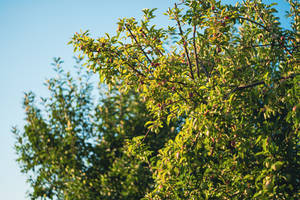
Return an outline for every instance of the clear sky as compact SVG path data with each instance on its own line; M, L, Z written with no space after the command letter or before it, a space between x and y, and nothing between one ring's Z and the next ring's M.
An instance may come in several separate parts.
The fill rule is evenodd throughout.
M167 24L167 17L161 15L168 7L173 5L176 0L88 0L81 1L77 0L0 0L0 102L0 198L7 200L24 200L26 191L29 187L25 184L26 176L21 174L17 164L15 161L16 157L13 147L14 143L14 138L10 131L12 126L16 125L21 128L24 123L24 112L22 108L22 100L24 92L29 91L33 91L39 96L47 96L47 91L43 84L44 80L54 75L50 65L53 57L61 57L65 61L64 67L70 70L74 63L72 59L74 54L71 46L67 45L67 43L76 31L89 29L93 36L102 36L105 32L112 33L116 30L118 18L127 17L131 17L140 18L142 8L158 8L157 15L161 16L155 22L158 24ZM287 3L283 0L275 1L267 0L264 2L276 2L280 4L276 8L281 11L278 15L283 16L288 7ZM234 0L223 0L224 3L236 2ZM284 19L283 24L288 22Z

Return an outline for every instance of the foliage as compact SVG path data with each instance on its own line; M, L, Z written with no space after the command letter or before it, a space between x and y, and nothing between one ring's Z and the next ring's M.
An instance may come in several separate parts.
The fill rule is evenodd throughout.
M146 106L155 120L146 120L149 130L158 132L160 128L165 127L164 120L169 122L181 120L183 124L178 134L160 149L158 156L153 156L146 150L139 148L141 140L133 140L128 147L131 156L151 161L150 165L155 183L154 188L146 194L145 199L297 199L299 192L299 118L299 50L299 5L297 1L289 0L291 8L289 15L291 22L289 29L282 28L273 6L264 4L258 0L247 0L235 5L224 5L218 0L185 0L166 11L173 25L166 28L160 28L151 24L155 10L143 9L144 16L139 22L133 18L121 19L115 36L107 35L97 39L90 38L88 31L75 34L71 42L74 46L74 50L82 53L79 57L86 56L88 68L98 73L102 82L112 87L120 84L120 92L135 90L141 98L145 100Z
M36 103L36 96L31 92L25 94L24 103L26 114L26 123L22 131L16 128L12 129L18 139L15 146L22 172L29 175L28 181L32 188L30 195L31 199L110 199L138 199L148 192L153 184L152 175L149 168L149 162L126 154L126 142L136 136L143 136L147 131L144 124L151 119L144 106L134 91L130 91L126 94L119 93L116 86L107 93L100 92L101 98L96 102L92 97L93 93L93 85L90 80L92 74L87 72L79 65L77 79L65 72L61 66L62 62L58 57L54 64L57 77L49 79L46 83L51 96L41 98L41 105ZM174 138L174 134L168 126L160 130L162 134L158 135L151 133L143 142L140 148L147 150L148 154L157 154L157 152L168 139Z

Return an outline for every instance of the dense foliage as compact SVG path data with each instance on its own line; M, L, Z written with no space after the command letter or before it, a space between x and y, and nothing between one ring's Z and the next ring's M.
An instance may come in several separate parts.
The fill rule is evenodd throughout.
M75 34L71 42L74 46L74 50L80 52L79 59L86 57L88 69L99 74L100 81L108 86L111 97L106 95L98 105L91 102L89 86L79 91L75 85L67 86L67 81L50 80L49 85L53 96L45 101L43 110L38 109L34 103L34 95L28 93L24 102L28 122L23 133L15 130L19 140L16 146L24 172L33 174L30 180L33 187L32 198L38 198L45 194L50 198L56 197L60 199L168 199L299 199L300 170L299 136L299 50L299 2L292 0L288 1L291 9L288 16L292 24L286 29L282 27L272 5L267 5L258 0L247 0L235 5L225 5L216 0L184 0L168 10L167 14L170 18L170 26L166 28L159 28L151 23L155 10L143 9L144 17L139 21L133 18L119 20L116 36L108 35L97 39L91 38L88 31Z
M141 98L145 99L147 108L156 119L146 122L149 129L154 131L163 126L163 120L171 121L182 119L184 124L174 140L170 140L159 152L152 164L155 187L152 192L146 194L146 199L296 199L299 192L299 81L299 50L299 2L290 0L291 9L289 15L291 23L288 29L284 29L275 15L276 11L272 5L266 5L258 0L247 0L235 5L225 5L215 0L185 0L166 11L172 21L168 28L158 28L150 23L154 16L154 10L145 9L143 18L139 21L133 18L120 19L116 36L109 35L96 39L91 38L88 32L76 33L71 41L75 50L88 58L88 68L100 74L100 80L109 85L121 84L120 91L136 90ZM136 155L144 152L131 150Z
M23 172L30 175L28 180L32 188L30 195L31 199L110 199L140 199L146 192L150 192L150 188L153 183L152 175L147 165L147 161L127 154L127 142L134 137L144 135L147 131L144 124L151 119L145 108L145 104L138 100L138 96L132 91L126 94L120 94L116 88L110 90L109 95L101 86L99 102L92 98L94 84L90 83L91 74L87 72L80 66L78 70L77 80L69 73L65 73L61 66L62 62L60 59L55 59L55 64L56 77L48 80L46 84L51 95L40 99L41 106L36 103L36 96L31 92L25 94L24 105L26 112L26 124L23 131L13 128L17 138L16 149ZM147 145L147 149L156 154L168 138L174 138L175 133L174 126L172 130L167 126L159 131L163 134L157 135L149 133L149 135L140 146L140 149Z

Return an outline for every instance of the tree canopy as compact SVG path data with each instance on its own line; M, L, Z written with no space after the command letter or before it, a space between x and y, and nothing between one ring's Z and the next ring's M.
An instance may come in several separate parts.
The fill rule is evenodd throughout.
M300 181L299 172L299 59L299 5L297 1L289 0L290 8L289 17L291 21L289 28L283 28L276 16L276 9L271 5L267 5L258 0L246 0L235 5L225 5L216 0L183 0L165 13L170 17L170 25L165 29L151 23L156 9L143 9L143 19L127 18L119 20L116 35L108 35L95 39L90 36L88 31L76 33L71 42L80 59L86 57L86 65L89 70L99 74L100 81L109 87L111 92L118 90L117 94L130 94L134 92L137 103L129 112L133 112L137 105L144 105L150 115L139 122L140 117L134 118L143 128L138 137L128 137L127 144L122 153L145 164L143 170L147 170L149 181L135 178L142 176L138 169L126 171L126 167L134 165L134 161L123 160L120 164L113 165L114 169L121 174L127 180L114 182L101 176L105 183L97 182L95 197L103 192L112 199L117 192L125 193L129 185L141 184L144 189L139 197L126 196L122 199L163 199L298 199ZM155 148L146 140L154 137L162 137ZM107 190L102 186L109 183L117 185L115 190ZM111 116L113 122L110 128L115 133L115 127L119 127L117 121ZM126 135L133 132L126 129L118 129ZM84 181L75 182L80 190ZM99 134L107 130L100 124ZM95 165L96 169L101 171L102 165ZM103 144L106 140L100 138L99 143ZM63 121L62 126L68 125L68 121ZM72 174L82 172L78 168ZM81 192L84 197L91 193ZM172 134L170 126L175 126ZM98 126L90 125L91 129ZM85 146L79 145L78 150ZM86 150L87 156L91 150ZM70 188L70 194L75 191ZM71 145L68 151L72 151Z
M136 93L131 91L126 94L120 94L116 86L107 93L102 88L99 92L101 97L98 101L92 98L92 94L97 95L93 92L95 85L90 80L92 74L83 69L78 60L77 79L68 72L64 72L61 59L57 58L53 64L57 77L48 79L45 84L48 88L50 96L41 98L38 105L35 93L30 92L25 94L24 103L26 114L26 124L23 131L16 128L12 129L17 138L16 147L22 172L29 174L28 180L33 190L28 194L33 199L138 199L143 197L146 192L150 192L150 187L153 183L151 173L146 165L148 161L131 156L126 152L128 140L138 140L132 138L144 135L147 130L144 125L151 118L145 107L145 104L140 101ZM140 147L145 146L155 154L163 145L167 139L174 138L174 128L167 126L161 129L161 135L151 134Z

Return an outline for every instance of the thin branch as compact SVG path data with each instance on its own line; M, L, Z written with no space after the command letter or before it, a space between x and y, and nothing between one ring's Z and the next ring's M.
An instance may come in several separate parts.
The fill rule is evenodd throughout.
M239 86L235 88L227 94L226 94L224 99L227 99L228 97L228 96L237 91L240 91L245 89L254 87L256 86L265 84L265 81L260 81L246 85L242 86ZM286 80L292 78L293 78L297 75L298 75L297 73L286 77L281 77L275 80L275 81Z
M199 62L197 50L195 38L196 38L196 27L194 24L193 39L193 43L195 56L197 71L197 75L199 79L200 77L200 73ZM204 63L201 63L201 67L203 70L207 78L208 80L209 78L209 74L208 72L203 64Z
M263 47L267 47L273 45L271 43L269 44L261 44L249 46L241 46L244 48L250 48ZM276 45L273 46L279 46L280 44Z
M164 55L159 49L160 48L154 47L151 46L152 50L154 51L157 50L161 56L165 56ZM154 50L154 49L155 49L156 50Z
M292 57L293 57L292 52L290 52L290 51L284 43L283 42L282 46L287 53ZM282 42L278 36L277 40L280 44L281 41L282 43L283 41Z
M248 18L241 17L239 16L238 18L243 20L248 21L257 25L263 28L269 32L270 30L265 26L255 21Z
M177 103L183 100L184 99L180 99L176 101L175 101L165 104L165 106L169 106L173 104Z
M179 81L177 81L167 80L167 82L173 83L180 84L184 86L187 86L187 84L183 82Z
M133 38L136 43L147 59L151 64L152 62L150 58L149 58L147 54L143 49L139 42L137 40L135 36L132 32L128 25L126 25L126 27L130 34Z
M177 89L173 90L178 94L180 98L186 102L188 105L188 103L187 99L182 96ZM182 91L182 88L179 89Z
M245 46L241 46L244 48L250 48L263 47L272 46L270 47L278 46L283 47L286 52L291 56L292 56L292 54L289 49L288 49L286 45L282 44L280 44L281 40L279 38L278 41L279 44L271 44L273 43L269 44L266 44L262 45L264 44L259 45Z
M113 52L121 59L135 72L140 75L144 77L146 77L146 75L145 75L141 72L139 71L127 61L128 60L123 59L121 54L117 52Z
M177 16L178 15L175 15L175 19L177 22L178 27L180 32L181 37L183 41L183 44L185 52L187 58L188 64L189 67L192 80L194 80L194 76L191 63L189 53L187 47L187 42L185 41L183 31L179 20ZM175 8L177 8L177 4L175 2Z
M152 50L154 51L157 50L161 56L164 56L164 54L156 47L151 46ZM147 34L143 31L141 32L143 33L145 38L148 39L148 38ZM146 26L145 29L148 33L149 31L147 27ZM154 50L154 49L155 49L156 50Z
M200 73L199 64L197 51L196 44L196 25L194 25L193 28L193 44L195 57L195 61L197 70L197 75L199 79L200 77ZM206 69L204 72L206 73Z
M149 80L164 81L166 81L168 83L172 83L179 84L184 86L188 86L189 85L181 81L175 81L164 79L156 78L150 79L149 77Z
M134 67L127 62L125 63L134 71L140 75L144 77L146 77L146 75L145 75L139 71Z
M147 76L145 75L141 72L139 71L133 66L127 61L129 60L125 60L119 52L115 51L110 48L105 51L107 51L112 55L110 56L114 56L115 53L115 56L121 59L135 72L139 75L145 77Z
M265 27L267 27L267 23L266 22L263 18L260 11L257 9L257 5L255 4L254 8L255 10L258 14L258 15L263 23L264 23ZM291 56L292 56L292 54L284 44L283 45L284 51L285 49L287 53ZM281 41L279 37L277 37L277 40L280 44L281 42ZM265 29L270 32L272 32L268 29ZM274 35L273 32L272 34Z
M262 22L263 22L266 27L267 25L267 24L263 18L260 11L257 9L257 5L256 2L254 8Z
M148 70L148 68L143 64L145 63L141 63L143 62L137 57L132 57L132 59L136 59L142 67L146 70ZM128 51L127 52L128 54Z
M156 50L158 50L158 52L162 55L160 56L164 56L164 55L156 46Z
M248 21L253 23L263 28L267 31L273 35L275 34L273 33L272 32L266 25L263 25L255 21L248 18L240 17L237 18ZM283 47L290 56L294 56L292 54L284 44ZM280 39L278 36L277 38L279 39L277 39L280 43ZM264 22L262 23L266 23L262 20L264 19L260 19Z
M143 143L147 136L150 131L150 130L149 128L141 142L142 143ZM139 143L139 145L140 145L140 144Z

